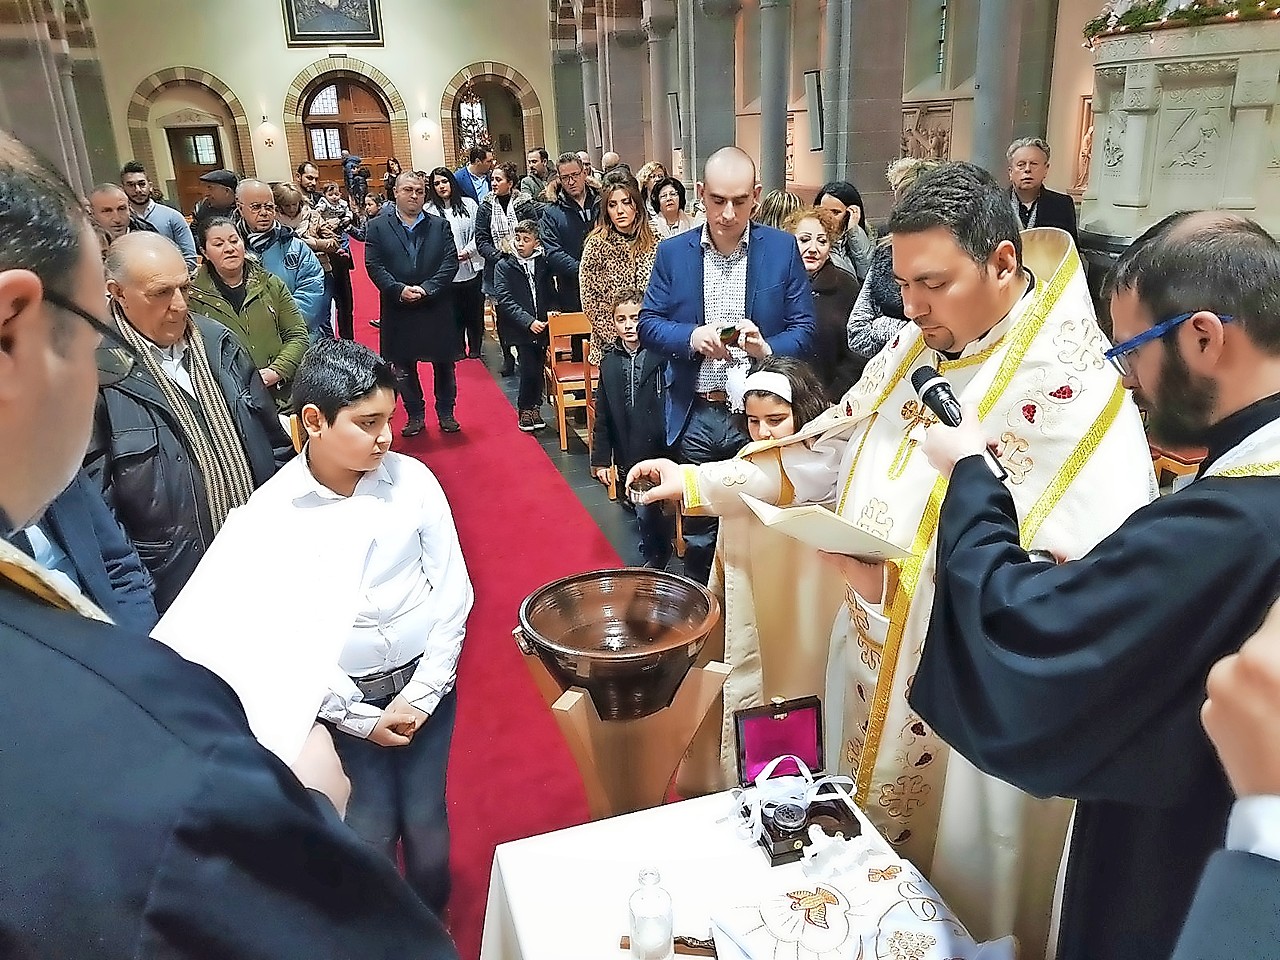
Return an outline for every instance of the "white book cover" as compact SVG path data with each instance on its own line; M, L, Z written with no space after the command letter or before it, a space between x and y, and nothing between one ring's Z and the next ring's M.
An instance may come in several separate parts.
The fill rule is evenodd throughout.
M818 550L851 556L864 560L879 561L906 558L910 552L859 527L824 506L813 504L781 508L745 494L740 494L743 501L766 526L802 542Z

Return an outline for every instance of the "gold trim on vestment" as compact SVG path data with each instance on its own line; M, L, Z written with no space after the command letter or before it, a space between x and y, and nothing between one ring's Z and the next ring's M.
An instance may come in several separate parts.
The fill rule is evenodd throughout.
M779 495L776 506L783 507L791 506L795 501L796 495L794 486L787 475L782 460L782 448L773 448L771 452L777 461L780 483Z
M865 807L874 775L877 756L892 693L897 661L927 548L934 539L948 480L940 476L932 489L913 543L910 557L901 562L898 590L889 610L889 626L876 685L871 704L866 733L856 772L855 801L860 807ZM1079 267L1079 259L1073 248L1060 264L1048 284L1036 294L1036 303L1014 329L1008 350L979 406L979 416L984 419L1006 391L1027 353ZM905 362L885 393L886 397L904 373Z
M1254 464L1247 464L1225 469L1219 472L1212 472L1206 476L1206 480L1218 477L1229 478L1280 476L1280 461L1271 461Z
M1111 398L1070 455L1063 466L1050 484L1020 523L1021 529L1020 541L1023 549L1028 549L1039 529L1097 449L1112 426L1123 407L1127 392L1121 382L1117 379Z
M870 433L879 414L878 411L871 414L869 418L850 465L846 482L835 511L839 515L843 515L856 467L858 463Z
M683 482L684 499L683 506L686 510L694 509L702 506L705 502L701 496L696 465L682 465L681 469Z

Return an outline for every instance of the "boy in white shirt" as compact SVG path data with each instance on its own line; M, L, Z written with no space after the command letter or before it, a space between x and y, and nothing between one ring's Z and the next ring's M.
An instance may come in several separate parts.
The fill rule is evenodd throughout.
M263 489L274 501L308 513L310 522L335 525L335 541L350 539L343 525L358 522L367 551L356 616L318 716L336 728L335 743L353 788L345 820L356 832L395 860L397 842L402 842L408 880L426 904L441 917L449 895L448 851L449 839L445 800L446 767L456 710L455 674L473 594L448 503L435 477L421 461L389 451L397 384L391 366L369 349L354 342L328 339L317 342L307 352L294 380L293 400L308 439L303 451Z

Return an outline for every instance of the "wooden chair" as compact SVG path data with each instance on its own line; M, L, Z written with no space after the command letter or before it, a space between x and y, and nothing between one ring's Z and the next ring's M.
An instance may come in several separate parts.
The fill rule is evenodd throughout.
M568 426L566 416L568 409L585 409L587 416L588 438L594 425L593 372L586 360L573 362L570 353L559 347L576 335L590 334L591 325L585 314L578 312L549 316L548 332L551 345L548 351L546 373L549 396L556 409L561 451L568 450Z
M304 444L306 440L306 433L297 414L290 415L286 418L282 413L281 418L284 422L286 429L290 436L292 444L296 453L301 453Z
M1150 449L1157 481L1163 484L1165 473L1172 474L1174 478L1195 474L1208 452L1204 448L1178 451L1169 450L1150 444Z

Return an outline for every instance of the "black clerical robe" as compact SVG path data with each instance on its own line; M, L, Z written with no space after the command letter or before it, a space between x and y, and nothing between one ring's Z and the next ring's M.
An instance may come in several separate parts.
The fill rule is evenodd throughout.
M1059 960L1167 960L1209 855L1223 843L1232 796L1218 759L1199 721L1208 670L1219 658L1235 650L1258 626L1280 590L1280 477L1204 478L1141 509L1083 559L1060 565L1031 561L1019 545L1018 524L1010 495L976 455L957 463L942 509L937 543L939 572L932 621L911 695L911 705L947 742L983 770L1038 795L1078 799L1064 893ZM1204 469L1261 426L1280 418L1280 396L1242 410L1215 427Z

